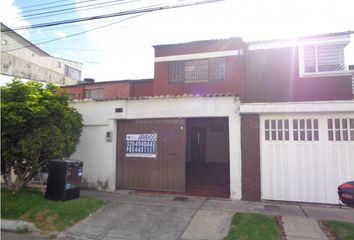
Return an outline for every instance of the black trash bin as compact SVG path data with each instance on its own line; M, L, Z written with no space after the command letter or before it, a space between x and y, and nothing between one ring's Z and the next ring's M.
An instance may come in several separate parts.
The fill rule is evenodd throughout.
M49 166L47 186L45 197L50 200L64 201L81 197L80 196L80 185L81 181L83 164L81 161L70 159L65 159L63 160L53 160L49 161Z

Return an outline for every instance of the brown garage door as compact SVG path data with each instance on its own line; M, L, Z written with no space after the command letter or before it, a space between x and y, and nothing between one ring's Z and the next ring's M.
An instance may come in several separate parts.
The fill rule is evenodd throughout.
M118 121L117 148L117 180L116 185L118 189L135 189L144 190L185 192L185 174L186 140L186 128L184 119L145 119L143 120L126 120ZM137 140L138 136L156 136L156 142L148 142L147 145L151 147L148 153L141 147L136 149L134 146L145 146L147 142L142 141L130 141L129 139ZM132 154L131 147L136 151ZM154 158L154 152L156 155Z

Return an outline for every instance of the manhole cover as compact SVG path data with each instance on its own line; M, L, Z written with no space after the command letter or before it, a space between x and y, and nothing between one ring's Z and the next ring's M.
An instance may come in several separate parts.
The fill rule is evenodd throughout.
M264 209L267 210L272 211L276 211L280 210L280 207L275 205L264 205Z
M188 199L188 197L174 197L174 199L172 200L177 201L187 201Z

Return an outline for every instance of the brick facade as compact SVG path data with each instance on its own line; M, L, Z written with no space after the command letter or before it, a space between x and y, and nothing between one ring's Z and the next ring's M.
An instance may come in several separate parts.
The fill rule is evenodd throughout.
M187 61L192 54L204 54L228 51L237 51L238 54L224 56L225 62L225 75L223 80L210 81L180 82L170 83L169 78L169 60L156 61L154 67L154 79L144 80L131 80L88 83L65 87L67 92L77 98L84 98L84 89L95 88L104 88L104 98L108 99L121 97L196 94L231 93L239 95L242 103L273 102L325 101L338 100L353 100L352 85L352 75L300 77L298 47L288 47L246 50L253 45L248 44L240 38L232 38L223 40L210 40L168 45L155 46L155 60L162 57L182 56L181 61Z
M241 151L242 165L241 169L242 187L242 200L251 201L261 201L261 190L260 167L260 139L259 132L260 122L258 114L245 114L241 116Z
M244 69L245 65L243 54L228 56L224 57L226 66L225 73L225 79L221 81L215 82L182 83L169 83L169 61L155 62L153 90L154 95L172 95L195 94L222 93L230 93L239 94L241 93L243 78L245 77L245 73ZM241 38L230 38L232 39L218 40L211 40L169 45L155 46L155 58L161 57L181 55L190 54L207 53L229 51L243 51L245 45Z
M153 91L154 95L172 95L195 94L222 93L229 93L240 94L242 87L242 83L244 76L244 60L243 56L233 56L229 57L225 57L226 66L225 79L221 81L215 82L184 83L169 83L169 75L168 62L163 62L155 63L155 77L153 85Z
M310 101L345 100L353 99L352 86L352 79L351 75L341 76L324 76L300 78L299 70L298 49L294 47L288 47L284 48L278 48L247 51L247 80L246 87L243 88L241 99L245 102L253 103L258 102L287 102Z

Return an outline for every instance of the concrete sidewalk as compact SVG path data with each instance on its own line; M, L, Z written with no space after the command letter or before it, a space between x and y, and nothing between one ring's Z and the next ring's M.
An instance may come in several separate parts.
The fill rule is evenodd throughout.
M297 239L306 240L319 240L317 239L324 240L328 240L327 236L323 233L317 221L316 220L307 218L290 216L283 216L282 218L283 226L287 239L288 240L299 240Z
M333 206L304 205L279 203L250 202L192 197L187 198L161 195L156 195L117 193L113 193L93 191L82 191L82 195L103 199L111 202L108 206L91 217L76 225L67 231L67 235L72 239L127 239L131 240L150 239L215 240L222 239L227 233L232 216L235 212L258 213L278 216L282 216L284 229L288 239L328 239L320 228L316 219L326 219L350 222L354 223L354 210L347 208L340 208Z
M227 234L233 214L237 212L254 213L282 216L283 227L288 240L303 239L327 239L318 224L317 220L324 219L343 221L354 223L354 209L340 208L333 206L305 205L268 202L251 202L216 199L209 199L201 197L186 197L161 195L131 194L127 191L110 192L90 191L81 191L81 196L90 196L108 201L109 203L92 215L64 232L65 239L90 240L175 240L220 240Z

